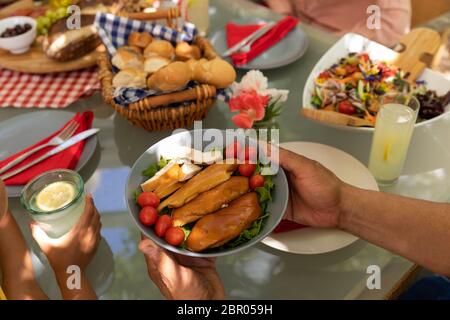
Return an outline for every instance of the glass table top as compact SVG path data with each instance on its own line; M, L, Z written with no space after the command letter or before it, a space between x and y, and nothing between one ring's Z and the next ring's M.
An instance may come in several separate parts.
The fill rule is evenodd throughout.
M91 97L80 101L65 109L73 112L91 110L95 113L94 127L100 128L99 144L93 157L80 173L85 180L87 192L92 193L102 218L103 227L102 232L103 240L94 260L89 267L89 277L101 299L161 299L162 297L147 275L145 262L137 247L140 236L138 230L127 211L124 196L125 183L131 167L138 157L154 143L167 136L170 132L150 133L131 125L103 101L101 95L97 93ZM382 299L402 277L413 267L413 263L375 246L360 240L350 246L331 253L319 255L295 255L274 250L262 244L234 255L218 259L217 264L229 298L246 299ZM326 144L341 149L367 164L372 134L366 132L358 133L325 127L307 120L300 115L303 87L307 77L317 61L336 40L334 36L302 24L310 40L310 46L306 54L298 61L288 66L265 72L272 87L289 89L291 94L278 121L281 128L280 141L308 141ZM447 141L450 136L450 115L440 121L415 132L404 175L396 186L384 191L438 201L450 201L450 145ZM234 19L244 20L257 17L270 20L279 19L277 15L260 6L241 0L211 0L210 10L212 26L211 34L224 27L225 23ZM38 281L51 299L60 297L51 269L36 244L32 241L28 227L28 218L17 199L12 199L10 205L14 215L20 224L32 251ZM218 102L203 122L203 128L221 128L232 127L231 114L224 103ZM369 265L379 265L382 271L381 290L369 290L365 287L368 276L366 270ZM32 110L4 109L0 111L0 122Z

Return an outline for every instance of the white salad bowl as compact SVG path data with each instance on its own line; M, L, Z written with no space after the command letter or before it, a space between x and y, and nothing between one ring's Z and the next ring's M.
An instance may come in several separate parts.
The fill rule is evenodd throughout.
M328 50L316 64L308 78L303 91L303 95L302 108L309 109L316 109L311 102L312 94L315 88L315 80L321 72L327 69L337 62L342 58L347 57L349 53L368 53L371 59L375 60L392 61L397 57L398 53L387 47L355 33L349 33L345 35ZM427 89L434 90L440 95L445 95L450 89L450 81L441 74L428 68L426 68L418 80L425 81ZM336 125L324 122L316 121L322 124L329 126L348 130L373 132L375 128L365 127L356 127ZM432 119L426 120L416 123L415 127L420 127L438 121L450 112L450 105L447 105L445 113Z

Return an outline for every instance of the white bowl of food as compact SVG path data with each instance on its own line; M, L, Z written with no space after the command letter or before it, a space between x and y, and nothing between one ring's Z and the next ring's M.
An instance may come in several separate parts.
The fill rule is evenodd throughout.
M160 246L174 253L194 257L215 257L228 255L252 247L269 235L282 219L288 203L288 186L286 177L282 168L263 170L264 165L259 162L263 156L258 152L258 165L238 164L232 155L223 149L224 145L231 146L225 141L233 141L234 133L211 129L206 130L184 131L170 136L160 141L148 149L135 163L129 176L126 189L126 199L130 213L143 235L151 239ZM235 154L252 153L250 146L244 147L245 138L241 136L238 139L241 151ZM214 131L214 140L205 137ZM196 147L199 137L204 137ZM220 163L225 158L231 162Z
M395 77L394 73L390 78L386 73L392 71L391 66L395 71L396 67L389 62L394 60L398 56L397 52L357 34L349 33L342 37L318 62L310 74L303 91L303 109L330 110L361 119L369 118L373 120L377 114L370 109L367 102L365 106L360 96L370 96L374 102L378 101L376 94L382 82L377 79L386 79L385 94L394 89L392 83ZM416 128L438 120L448 115L450 108L448 101L450 81L441 74L427 67L417 81L422 85L416 91L423 91L418 98L421 103L421 109ZM359 61L363 55L367 56L369 66L376 68L380 65L385 71L374 74L362 72ZM343 129L372 132L374 130L373 126L361 127L344 126L313 119L325 125ZM356 73L363 74L362 80L355 81L352 86L345 87L346 79L350 79ZM330 83L337 83L336 88L329 88ZM434 102L438 100L443 101L438 105ZM343 72L340 76L336 70ZM356 72L348 70L352 67ZM355 61L354 66L349 62ZM341 69L347 68L347 72ZM343 101L343 105L338 105Z
M36 22L34 18L23 16L17 16L0 20L0 48L7 50L14 54L21 54L27 52L34 41L36 37Z

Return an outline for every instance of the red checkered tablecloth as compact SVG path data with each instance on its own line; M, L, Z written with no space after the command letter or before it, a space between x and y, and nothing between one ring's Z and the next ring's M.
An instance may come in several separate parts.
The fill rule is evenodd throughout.
M89 69L60 73L40 75L23 73L4 69L0 69L0 107L35 108L63 108L83 97L88 96L101 87L100 86L97 75L96 68L89 68Z

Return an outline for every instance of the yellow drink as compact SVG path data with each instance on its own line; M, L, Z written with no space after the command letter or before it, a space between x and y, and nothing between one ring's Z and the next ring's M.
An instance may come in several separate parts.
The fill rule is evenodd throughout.
M188 17L189 21L196 25L200 35L204 36L207 34L210 27L209 6L209 0L188 0Z
M85 202L84 184L80 176L75 172L68 170L55 170L42 175L31 181L24 189L21 196L21 201L32 217L51 238L59 238L68 232L78 221L84 210Z
M373 139L369 163L369 169L380 185L390 185L396 182L401 174L403 169L417 117L419 107L415 108L397 103L389 103L382 106L378 114L375 131ZM416 101L410 101L418 104L417 100L413 98Z

